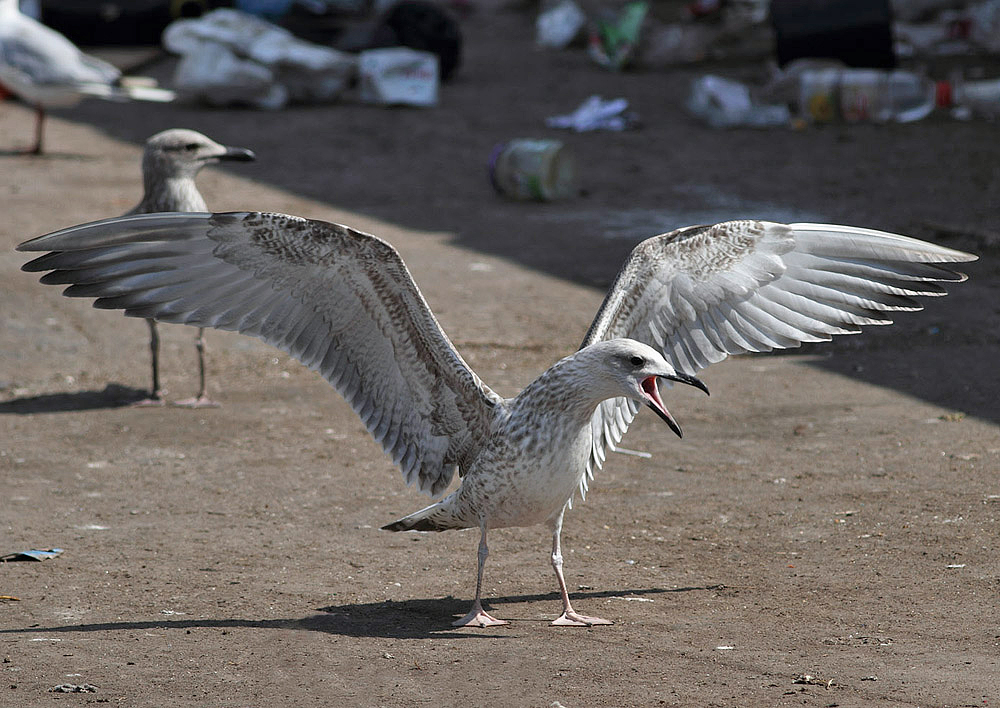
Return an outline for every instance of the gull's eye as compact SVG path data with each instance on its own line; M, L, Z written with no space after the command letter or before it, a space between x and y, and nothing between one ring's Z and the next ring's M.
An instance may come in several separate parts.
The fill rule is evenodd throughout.
M189 143L184 146L185 150L193 152L194 151L198 150L200 146L196 143Z
M630 363L636 367L640 367L644 365L645 361L643 357L636 355L630 358Z

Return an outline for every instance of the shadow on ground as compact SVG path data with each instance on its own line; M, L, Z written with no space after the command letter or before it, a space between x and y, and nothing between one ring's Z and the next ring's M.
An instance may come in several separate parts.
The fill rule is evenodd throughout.
M444 598L366 603L353 603L317 608L322 613L300 618L252 620L248 619L177 619L146 621L130 621L0 630L0 635L127 631L213 628L232 629L261 629L302 630L356 637L376 637L406 639L431 638L502 638L518 625L546 623L550 620L518 618L504 614L505 608L495 611L511 622L510 626L500 630L493 629L473 630L452 627L449 622L467 612L470 602L467 598L462 600L449 596ZM573 593L573 601L619 597L642 597L658 594L721 590L723 585L677 588L653 588L630 590L622 592L598 591ZM559 594L530 594L495 597L487 604L493 607L543 601L559 603Z
M25 415L41 413L71 412L126 407L144 399L148 395L147 391L117 384L109 384L102 390L90 390L65 393L56 393L22 397L0 402L0 415L6 414Z

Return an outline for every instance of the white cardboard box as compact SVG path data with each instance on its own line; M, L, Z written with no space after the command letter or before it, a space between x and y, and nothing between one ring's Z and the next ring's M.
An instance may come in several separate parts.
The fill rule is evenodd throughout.
M361 101L383 105L436 106L439 81L438 58L435 54L403 47L367 50L360 53L359 66Z

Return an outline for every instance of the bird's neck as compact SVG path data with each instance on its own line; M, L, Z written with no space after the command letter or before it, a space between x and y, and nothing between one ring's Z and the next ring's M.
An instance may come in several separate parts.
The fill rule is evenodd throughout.
M204 199L198 190L192 177L185 175L165 178L144 176L144 194L141 211L149 212L168 211L195 211L202 212L208 210Z
M556 363L530 384L514 399L514 406L537 411L547 411L551 414L582 425L589 421L598 405L607 398L613 398L614 394L604 395L603 386L591 380L583 366L571 356Z

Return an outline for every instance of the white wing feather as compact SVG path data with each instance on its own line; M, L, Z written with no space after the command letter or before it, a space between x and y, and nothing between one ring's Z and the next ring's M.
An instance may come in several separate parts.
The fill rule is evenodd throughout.
M862 228L816 224L783 224L740 220L707 227L690 227L648 239L637 246L624 264L582 344L626 336L658 348L677 370L690 375L733 354L796 347L805 342L825 341L837 334L858 333L862 325L891 324L888 312L922 309L913 297L945 294L938 281L960 282L966 278L945 265L975 260L975 256L902 236ZM593 417L594 447L588 470L601 467L607 449L613 450L637 412L635 405L622 398L602 403Z
M410 482L432 495L445 490L456 467L463 469L474 456L502 399L484 385L464 362L438 324L397 252L386 242L343 226L282 215L250 213L216 214L171 213L121 217L70 228L21 244L19 251L53 251L24 265L27 271L51 271L41 278L44 283L70 284L65 295L97 298L96 307L124 310L128 315L252 334L289 353L322 375L343 395Z

